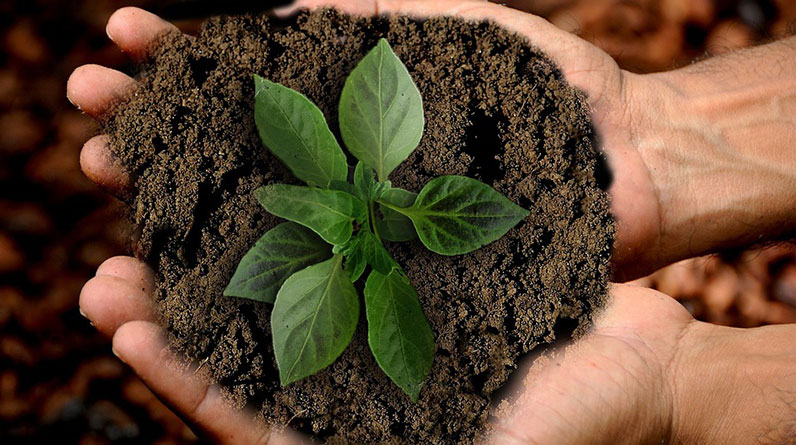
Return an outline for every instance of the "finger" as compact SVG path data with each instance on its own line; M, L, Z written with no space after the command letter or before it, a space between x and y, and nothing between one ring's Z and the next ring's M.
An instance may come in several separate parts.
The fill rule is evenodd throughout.
M296 0L291 4L283 7L277 8L273 11L275 16L284 18L294 14L300 10L305 9L312 10L325 7L332 7L353 15L370 16L378 14L377 0Z
M106 32L111 40L115 43L124 51L139 59L144 59L153 49L158 39L165 34L173 31L178 32L177 28L172 24L151 13L137 7L125 7L118 10L110 17L106 28Z
M97 269L96 276L101 276L103 275L112 276L126 280L141 287L142 291L148 294L153 294L155 286L155 275L151 268L145 263L135 258L127 256L116 256L105 260Z
M480 0L299 0L291 6L278 10L278 14L285 15L292 13L299 9L314 9L320 7L333 7L345 12L356 15L399 14L419 18L443 15L450 15L473 21L489 20L528 38L530 42L555 60L562 70L565 77L575 86L591 94L593 86L588 80L590 73L603 68L602 63L610 63L610 57L594 58L595 47L587 42L555 26L543 18L494 3Z
M82 288L79 299L80 310L102 334L112 337L119 327L130 321L139 320L154 321L156 317L152 305L152 293L146 291L147 286L139 280L133 281L113 275L98 275L88 281Z
M136 86L136 82L128 76L118 71L97 65L90 64L77 67L70 76L67 83L67 97L71 103L84 112L95 118L99 118L106 114L114 104L127 95Z
M651 335L656 332L668 333L667 327L681 326L684 328L695 321L689 312L678 302L669 296L656 290L629 284L621 284L609 283L609 299L602 311L596 313L592 332L607 335L621 336L625 332L645 332Z
M130 195L133 185L133 181L125 166L111 153L108 135L101 135L92 138L84 144L80 156L80 166L86 177L116 197L124 199Z
M181 366L176 357L169 351L165 339L164 331L154 323L139 321L134 321L122 325L113 337L113 349L115 354L135 371L144 382L168 405L176 412L182 414L187 422L197 427L208 435L215 443L283 445L301 443L300 439L289 433L273 431L265 425L256 422L251 414L234 408L224 400L217 385L210 385L194 371Z

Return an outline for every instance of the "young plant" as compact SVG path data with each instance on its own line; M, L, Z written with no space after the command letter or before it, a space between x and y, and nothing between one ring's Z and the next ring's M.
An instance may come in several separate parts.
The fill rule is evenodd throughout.
M262 143L308 186L273 184L255 190L256 199L269 212L287 220L264 234L243 258L223 294L274 304L271 322L274 351L282 386L311 375L333 363L349 344L359 319L360 299L353 284L370 267L363 291L370 349L382 370L416 402L433 360L434 336L424 315L417 294L404 272L384 247L383 240L397 242L417 239L431 251L444 255L464 254L496 240L529 214L490 187L474 179L460 176L442 176L429 181L418 194L393 187L387 178L392 171L411 154L422 138L424 120L421 96L408 71L383 38L352 70L344 85L338 109L341 136L350 153L359 160L351 175L344 153L319 110L308 98L293 90L255 75L255 120Z

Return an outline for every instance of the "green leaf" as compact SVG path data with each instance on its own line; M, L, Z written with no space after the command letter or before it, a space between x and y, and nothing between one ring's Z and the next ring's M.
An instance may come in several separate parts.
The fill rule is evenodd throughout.
M407 69L395 54L387 41L381 38L378 43L358 64L346 80L341 96L339 107L339 121L342 138L350 152L368 166L376 170L379 180L384 181L394 168L406 159L417 146L422 136L424 125L422 98Z
M391 181L387 180L389 181L384 181L375 183L372 188L371 197L372 200L380 199L387 192L392 189Z
M364 221L367 215L367 208L364 202L349 193L336 190L330 190L281 184L274 184L258 188L255 192L255 196L263 207L269 212L275 215L303 225L311 229L331 244L342 244L349 240L353 231L353 220Z
M297 271L331 257L331 246L325 242L312 231L298 224L291 222L285 222L266 232L243 257L224 292L223 295L250 299L273 304L279 289L287 278Z
M370 264L372 268L381 272L387 274L394 268L398 268L398 265L381 243L367 228L363 228L355 235L346 244L335 249L337 253L341 254L346 258L344 269L353 283L362 275L366 265Z
M368 339L370 347L378 364L387 375L416 402L424 381L432 366L435 345L433 333L430 328L419 303L417 294L406 276L396 268L386 276L375 270L370 273L364 291L368 330Z
M384 205L380 204L380 211L383 217L375 219L375 225L380 237L389 241L400 242L416 239L418 236L414 226L411 220L402 214L389 208ZM392 188L385 191L381 196L381 200L399 207L405 208L411 206L415 201L417 194L398 188Z
M341 191L348 193L359 198L364 201L367 198L352 184L347 182L335 180L330 183L328 187L329 189Z
M381 200L399 207L408 207L415 203L418 194L399 188L391 188L380 195Z
M375 182L373 174L373 170L360 161L356 166L354 176L354 186L364 195L364 199L369 199L371 195L372 189L374 186Z
M432 180L422 189L415 202L410 208L403 209L394 206L390 208L410 217L421 241L428 249L443 255L456 255L470 252L498 239L528 215L528 211L518 206L489 186L474 179L461 176L442 176Z
M397 264L379 240L368 230L361 230L358 235L360 238L358 248L362 253L366 262L374 269L384 274L388 274L394 268L398 267Z
M347 177L347 166L344 153L329 128L321 111L307 97L296 91L255 75L255 121L262 143L289 168L297 178L309 184L326 187L334 180L346 181Z
M282 386L314 374L334 362L344 350L351 340L359 318L359 298L351 282L345 275L341 267L342 256L335 256L329 260L306 268L294 274L286 280L278 293L271 317L271 324L275 357L279 369L280 379Z
M352 283L357 281L361 276L367 266L367 262L362 249L360 249L360 244L362 239L361 234L365 231L362 230L354 236L343 246L339 249L339 253L345 256L344 270Z

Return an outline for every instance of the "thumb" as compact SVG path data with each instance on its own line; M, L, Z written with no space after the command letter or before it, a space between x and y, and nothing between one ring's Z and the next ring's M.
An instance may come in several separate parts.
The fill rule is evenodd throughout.
M171 353L167 345L163 329L153 323L145 321L130 321L120 327L113 336L113 352L124 362L129 365L160 399L169 406L189 424L195 427L198 432L211 439L214 443L227 444L249 444L290 445L303 443L302 439L296 434L289 431L277 431L266 425L255 420L253 413L234 408L223 396L218 385L212 385L195 370L186 366Z

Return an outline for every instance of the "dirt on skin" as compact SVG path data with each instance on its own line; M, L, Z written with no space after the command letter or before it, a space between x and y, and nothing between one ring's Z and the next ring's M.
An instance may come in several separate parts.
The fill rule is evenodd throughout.
M588 324L590 314L605 301L613 230L601 163L583 96L565 83L554 63L519 37L489 23L469 23L456 19L354 18L326 10L279 22L260 16L221 17L209 20L198 37L169 35L141 74L142 86L104 123L116 154L137 178L137 194L129 200L136 228L134 251L158 272L157 304L174 347L203 365L239 405L250 404L269 422L285 424L328 442L472 443L486 431L494 393L505 384L526 352L554 339L553 329L558 320L575 319L581 328ZM418 241L387 246L414 284L437 341L433 368L416 405L381 372L368 348L364 310L352 343L334 364L310 378L280 388L268 323L272 305L221 296L240 258L263 233L280 221L257 205L252 191L266 183L298 181L260 144L253 118L253 76L254 72L304 93L320 107L338 138L337 105L345 77L381 36L387 38L416 81L424 101L426 130L418 149L390 176L393 184L415 192L436 175L469 175L487 183L532 213L499 241L470 254L446 258L426 250Z

